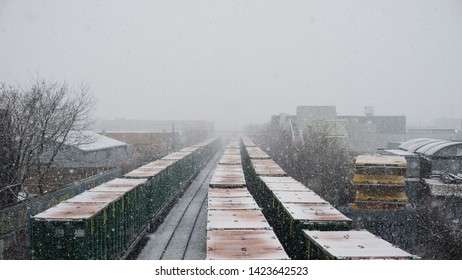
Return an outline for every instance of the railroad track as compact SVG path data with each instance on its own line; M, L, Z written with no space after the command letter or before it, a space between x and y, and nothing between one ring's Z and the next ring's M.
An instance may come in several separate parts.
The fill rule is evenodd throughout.
M207 191L213 172L220 158L220 151L206 165L179 199L177 204L173 207L165 218L163 222L154 233L147 235L149 239L137 258L144 260L171 260L194 259L205 259L205 232Z

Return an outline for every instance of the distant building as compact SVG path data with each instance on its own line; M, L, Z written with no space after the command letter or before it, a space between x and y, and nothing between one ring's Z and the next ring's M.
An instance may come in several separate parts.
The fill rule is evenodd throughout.
M394 148L394 149L402 143L411 139L418 138L425 138L430 137L453 141L462 141L462 129L458 130L458 120L446 120L450 127L426 128L407 128L407 123L406 116L402 115L392 116L378 116L374 115L374 107L368 105L364 109L364 115L342 116L337 115L335 106L298 106L296 110L296 115L281 114L277 116L272 116L271 124L287 130L290 129L294 140L300 140L311 130L327 129L332 136L336 135L338 139L346 139L346 143L354 153L376 153L380 150Z
M399 146L399 149L419 155L421 159L420 178L430 178L432 172L442 171L455 174L462 173L462 142L456 142L436 139L424 138L416 138L408 141Z
M81 167L116 167L127 161L129 159L131 151L129 146L125 143L96 133L91 131L82 131L84 132L71 131L68 136L64 144L64 148L57 155L54 161L54 165L58 167L74 168Z
M297 126L302 130L305 130L313 121L318 120L333 120L337 118L336 107L334 106L298 106L296 109Z
M174 132L179 132L191 130L210 132L214 130L214 123L210 121L192 120L139 120L119 119L114 120L98 120L93 127L93 131L114 132L147 132L162 133L176 131Z
M462 119L448 118L442 118L438 119L435 119L434 122L434 127L440 128L443 129L453 129L457 131L458 132L462 132Z
M374 132L378 134L406 134L406 116L338 116L339 119L343 119L347 120L349 124L348 127L352 128L354 123L354 128L359 128L363 127Z

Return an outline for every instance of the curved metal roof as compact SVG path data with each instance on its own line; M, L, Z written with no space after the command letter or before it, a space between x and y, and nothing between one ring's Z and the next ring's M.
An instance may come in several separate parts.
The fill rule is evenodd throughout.
M421 154L430 156L443 155L445 150L448 152L447 149L454 146L458 146L459 145L462 150L462 142L455 142L443 140L434 139L426 138L416 138L403 143L398 147L401 149L413 153ZM456 153L454 154L444 156L462 156L462 155Z
M434 147L428 150L425 154L428 155L435 155L439 153L444 149L449 148L447 147L458 146L458 144L461 148L462 150L462 142L448 142ZM453 156L461 156L457 154L456 154Z
M430 139L416 143L412 145L408 148L408 151L411 152L417 153L418 150L428 145L432 145L432 144L441 142L441 140L431 139Z
M435 148L433 147L438 147L443 144L450 143L450 142L442 140L436 140L438 141L433 141L426 144L415 150L416 153L425 154L430 149Z
M401 144L398 148L405 150L409 150L409 147L413 145L418 143L423 142L430 140L434 140L433 139L425 138L417 138L415 139L409 140Z

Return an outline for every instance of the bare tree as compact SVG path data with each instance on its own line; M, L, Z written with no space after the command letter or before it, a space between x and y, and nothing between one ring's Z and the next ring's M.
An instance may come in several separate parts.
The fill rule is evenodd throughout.
M2 175L0 190L12 185L21 185L30 177L37 178L37 186L40 194L44 193L44 177L52 165L56 156L66 141L70 132L74 130L79 131L83 130L91 124L89 116L95 104L95 100L90 94L87 86L83 86L77 91L73 90L66 84L52 83L42 80L38 80L29 88L14 87L0 84L0 105L5 115L0 119L4 137L2 155L7 160L3 162L1 168Z
M254 131L253 136L256 142L264 148L273 159L291 176L300 181L315 191L325 199L335 205L346 204L349 200L351 195L349 186L352 174L352 157L349 150L341 140L330 137L328 131L318 126L315 130L307 128L302 141L294 141L287 130L278 127L268 126L255 133Z
M453 259L460 260L462 256L462 200L461 191L462 189L460 185L448 185L445 191L440 195L435 197L430 195L418 205L413 205L416 212L416 218L413 224L417 237L412 247L419 255L426 259Z

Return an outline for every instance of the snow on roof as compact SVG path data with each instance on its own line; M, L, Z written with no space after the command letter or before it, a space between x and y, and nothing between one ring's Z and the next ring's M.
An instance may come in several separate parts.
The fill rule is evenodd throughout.
M410 157L417 157L418 155L414 153L402 150L396 149L395 149L384 150L389 154L401 156Z
M123 142L101 135L92 131L70 131L65 142L65 145L75 147L83 151L95 151L100 150L117 147L127 146L127 144Z

